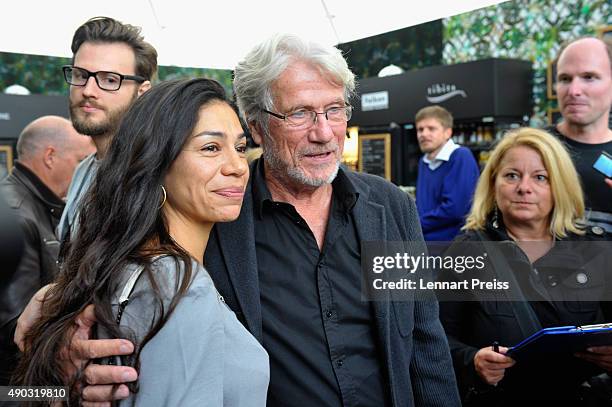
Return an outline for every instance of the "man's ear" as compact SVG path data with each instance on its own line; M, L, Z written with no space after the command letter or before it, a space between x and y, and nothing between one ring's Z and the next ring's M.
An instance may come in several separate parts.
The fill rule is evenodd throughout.
M253 121L252 121L248 123L248 127L250 132L253 139L257 144L261 146L263 141L263 133L259 124Z
M444 135L446 140L449 140L451 138L452 134L452 128L445 128L444 131Z
M150 90L152 85L150 81L147 80L141 84L140 85L138 89L138 97L142 96L146 91Z
M45 167L51 169L54 165L57 159L57 153L55 147L51 146L47 146L43 151L42 158L43 163Z

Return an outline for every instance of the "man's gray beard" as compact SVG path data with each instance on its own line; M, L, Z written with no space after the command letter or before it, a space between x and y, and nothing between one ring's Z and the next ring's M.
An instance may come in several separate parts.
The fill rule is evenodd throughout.
M336 177L340 166L340 162L338 159L334 170L327 179L320 179L309 177L300 169L296 167L288 167L277 155L272 152L272 148L263 149L263 157L268 166L271 170L281 174L285 174L290 179L298 183L303 185L317 188L326 184L331 184Z

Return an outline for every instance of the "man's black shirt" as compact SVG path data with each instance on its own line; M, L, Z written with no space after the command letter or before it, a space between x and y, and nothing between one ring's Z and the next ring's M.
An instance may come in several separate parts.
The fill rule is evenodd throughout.
M567 146L577 171L581 179L582 186L585 197L585 204L587 209L602 212L612 212L612 189L604 182L605 176L593 168L593 165L602 152L605 151L612 155L612 141L606 143L596 144L588 144L575 141L561 134L555 126L553 126L547 129Z
M268 401L268 406L384 406L389 404L388 388L385 377L386 370L379 353L371 306L361 299L360 243L351 211L359 196L341 169L333 183L333 198L323 248L319 250L315 237L304 220L290 203L274 202L265 182L263 160L259 160L253 179L255 233L263 325L263 345L269 352L271 373Z

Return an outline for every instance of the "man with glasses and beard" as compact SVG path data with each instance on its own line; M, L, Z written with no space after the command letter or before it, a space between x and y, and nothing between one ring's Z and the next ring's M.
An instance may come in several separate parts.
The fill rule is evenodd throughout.
M73 54L72 65L62 67L66 82L70 85L69 104L72 123L78 132L91 137L97 149L97 153L90 156L77 167L68 192L66 206L57 230L59 240L63 242L76 232L80 203L94 177L100 161L104 156L124 114L135 100L151 87L151 81L157 70L157 52L151 45L144 41L139 28L107 17L99 17L91 19L78 28L74 34L71 47Z

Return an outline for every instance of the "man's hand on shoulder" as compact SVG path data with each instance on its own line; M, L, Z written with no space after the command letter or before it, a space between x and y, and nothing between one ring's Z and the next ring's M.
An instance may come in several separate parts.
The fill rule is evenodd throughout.
M83 406L97 406L99 402L107 402L127 398L130 391L124 383L137 381L137 373L134 368L123 366L87 364L90 360L121 355L128 355L134 352L134 347L131 342L123 339L90 339L93 328L96 322L95 314L93 305L89 305L77 317L69 346L62 351L62 367L65 377L72 377L80 369L85 368L83 374L84 381L82 391Z
M30 300L26 307L19 317L18 319L14 336L14 341L22 353L25 347L25 335L32 327L36 321L40 318L42 302L48 289L54 285L50 284L39 289Z
M88 407L110 405L109 401L127 398L129 394L129 389L124 383L137 381L137 373L134 368L123 366L118 366L87 364L90 360L120 355L128 355L134 352L134 346L130 341L119 339L91 339L92 329L96 322L94 305L89 305L77 316L73 329L69 334L70 340L69 345L60 351L60 358L59 363L67 383L81 369L85 367L83 374L83 383L78 385L82 389L83 406ZM22 352L25 347L25 336L41 314L42 302L47 291L52 285L47 285L39 290L32 298L18 320L14 340ZM114 389L114 385L119 385Z

